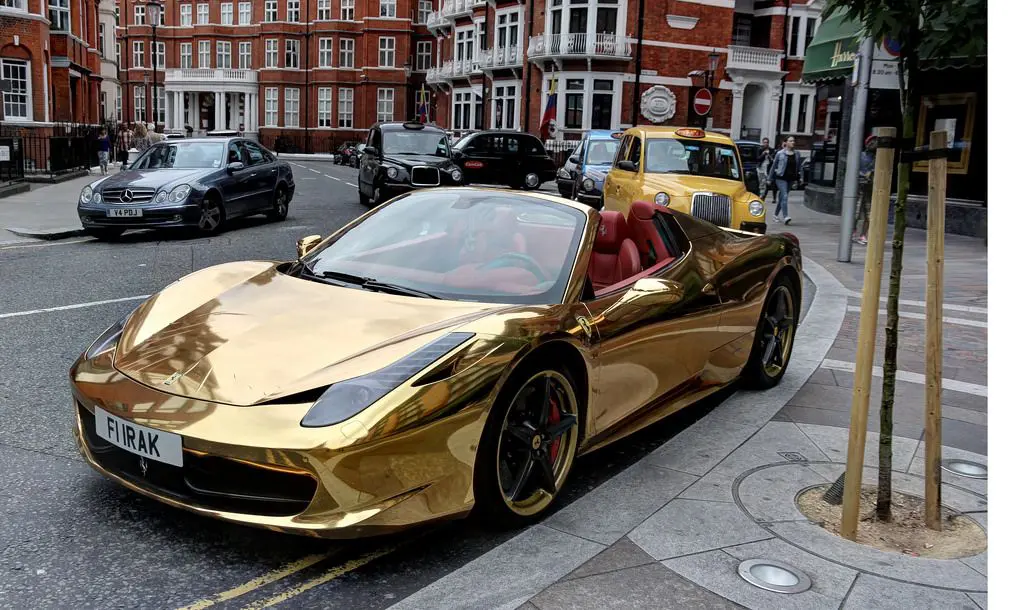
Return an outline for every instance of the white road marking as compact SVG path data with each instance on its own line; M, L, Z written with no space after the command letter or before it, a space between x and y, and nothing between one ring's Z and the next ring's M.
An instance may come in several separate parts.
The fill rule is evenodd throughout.
M982 307L961 305L944 303L942 308L952 311L967 313L971 313L987 315L987 308ZM900 305L925 308L926 306L926 301L901 299L899 301ZM860 299L862 298L860 293L853 290L849 290L848 295L853 298ZM888 299L884 296L880 298L880 303L886 303Z
M57 241L41 243L30 243L10 245L0 246L0 250L47 247L67 245L94 241L94 239L90 237L91 238L78 239L66 241Z
M0 313L0 319L10 318L59 311L63 311L116 303L138 300L144 300L151 295L139 295L128 297L88 302L62 306L16 312Z
M987 328L987 322L964 318L943 316L943 323L950 324L968 326L983 328ZM925 320L927 315L921 313L900 310L898 315L902 318ZM851 312L861 312L861 307L850 305L847 309ZM879 313L880 316L885 316L886 312L882 309Z
M321 174L324 172L310 168L306 168L310 171L317 174Z
M329 174L325 174L327 177L336 181L341 181L341 179L335 176Z
M987 386L943 378L941 382L944 389L980 396L988 398ZM853 373L855 369L855 363L829 359L822 360L821 368ZM896 380L922 385L926 385L925 375L905 371L896 370ZM873 377L882 377L882 367L873 366Z
M301 164L297 163L293 163L295 166L300 167L304 169L309 169L309 168Z
M358 188L359 187L355 184L349 182L345 182L346 185L356 188Z

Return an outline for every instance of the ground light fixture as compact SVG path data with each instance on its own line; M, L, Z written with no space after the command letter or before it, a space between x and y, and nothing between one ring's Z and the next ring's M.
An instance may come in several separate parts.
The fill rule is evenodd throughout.
M737 569L739 576L749 583L759 588L777 593L794 594L806 591L811 588L811 579L806 573L792 566L782 562L765 559L750 559L740 563Z
M987 479L987 466L977 462L959 459L946 459L941 462L942 469L964 477L976 479Z

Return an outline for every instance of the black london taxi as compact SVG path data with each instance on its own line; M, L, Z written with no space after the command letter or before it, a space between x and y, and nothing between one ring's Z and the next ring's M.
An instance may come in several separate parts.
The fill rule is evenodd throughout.
M452 161L450 144L446 132L440 128L416 122L388 122L375 124L370 130L359 163L358 186L360 201L365 206L377 206L399 195L416 189L442 186L460 186L463 182L463 171Z
M536 189L543 183L556 179L557 166L539 138L531 134L505 131L481 131L469 135L459 140L454 146L453 160L463 169L466 183L505 185L513 188Z

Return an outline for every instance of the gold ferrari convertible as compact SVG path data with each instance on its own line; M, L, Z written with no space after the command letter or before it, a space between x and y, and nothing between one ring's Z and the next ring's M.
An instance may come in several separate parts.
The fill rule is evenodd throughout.
M363 215L325 239L313 235L298 242L298 260L234 262L202 269L174 282L101 334L70 369L76 440L89 465L135 492L206 516L288 532L340 538L383 533L480 510L496 523L515 525L540 517L562 489L577 457L623 437L737 381L753 389L773 387L785 372L794 342L801 297L801 254L793 235L757 235L719 227L650 202L636 202L625 215L542 194L470 188L411 191Z

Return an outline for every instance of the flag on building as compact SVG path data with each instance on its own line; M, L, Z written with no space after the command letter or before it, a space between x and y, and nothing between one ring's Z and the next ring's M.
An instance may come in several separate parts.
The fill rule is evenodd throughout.
M556 83L554 76L551 77L546 107L541 119L541 123L540 128L542 136L554 137L557 125L557 106Z
M426 90L424 84L418 93L417 116L419 122L425 124L429 122L429 109L428 105L429 101L429 95Z

